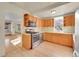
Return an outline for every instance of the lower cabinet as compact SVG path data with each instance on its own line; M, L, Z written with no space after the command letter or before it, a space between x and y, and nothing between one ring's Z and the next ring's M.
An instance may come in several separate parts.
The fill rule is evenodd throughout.
M22 34L22 47L26 49L31 49L32 45L30 44L32 43L31 40L31 35L29 34Z
M67 46L72 47L73 47L73 35L72 34L68 34L56 33L43 33L43 40L48 41L53 43L57 43L58 44Z

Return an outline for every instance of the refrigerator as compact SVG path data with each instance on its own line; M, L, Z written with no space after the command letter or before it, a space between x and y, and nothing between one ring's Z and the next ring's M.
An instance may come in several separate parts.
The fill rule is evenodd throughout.
M73 56L78 57L79 57L79 8L77 11L76 9L75 16L75 27L74 40L74 49Z

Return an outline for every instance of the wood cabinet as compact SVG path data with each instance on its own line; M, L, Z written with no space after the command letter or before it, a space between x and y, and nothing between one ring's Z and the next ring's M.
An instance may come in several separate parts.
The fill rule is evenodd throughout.
M32 44L31 39L31 35L29 34L22 34L22 47L26 49L31 49L32 45L30 44Z
M27 14L25 14L24 17L24 26L28 27L27 26L29 25L29 21L35 22L36 24L37 18L37 17Z
M53 27L54 25L54 20L52 19L40 19L38 20L37 21L38 24L36 25L39 27Z
M50 27L54 26L54 20L52 19L41 19L37 17L27 14L25 14L24 17L24 26L28 27L26 26L30 25L28 23L30 19L32 21L35 22L37 27Z
M28 26L28 23L30 19L31 18L29 14L25 14L24 17L24 26Z
M75 15L70 15L68 16L64 16L64 26L75 26Z
M25 14L24 17L24 26L28 26L28 21L31 20L32 20L32 21L37 23L37 27L50 27L54 26L54 19L40 19L37 17L27 14ZM75 24L75 15L67 15L69 16L64 16L64 26L74 26Z
M47 33L43 33L43 40L48 41L50 42L59 44L71 47L73 47L73 35L71 34L67 34L55 33L49 33L45 32Z
M44 20L37 20L38 24L37 27L44 27Z
M53 27L53 20L51 19L46 19L48 20L44 20L44 27Z

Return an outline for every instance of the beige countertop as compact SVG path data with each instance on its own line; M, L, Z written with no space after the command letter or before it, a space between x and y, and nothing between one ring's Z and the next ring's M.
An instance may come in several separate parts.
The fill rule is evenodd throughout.
M64 34L73 34L75 33L70 33L58 32L42 32L45 33L53 33Z
M73 33L69 33L57 32L41 32L44 33L53 33L64 34L75 34ZM30 35L32 34L27 33L23 33L23 34Z
M29 33L22 33L25 35L32 35Z

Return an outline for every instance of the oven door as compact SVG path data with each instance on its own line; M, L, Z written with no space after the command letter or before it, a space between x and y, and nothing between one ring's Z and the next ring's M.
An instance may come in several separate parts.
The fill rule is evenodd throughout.
M33 43L39 40L39 34L32 34L32 43Z
M34 48L39 45L41 41L40 38L40 34L39 33L37 34L33 34L32 37L32 48Z

